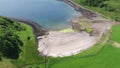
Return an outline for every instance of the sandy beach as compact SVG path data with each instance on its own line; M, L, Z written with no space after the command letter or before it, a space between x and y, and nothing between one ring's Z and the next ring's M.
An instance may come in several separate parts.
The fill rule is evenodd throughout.
M87 33L85 32L67 32L67 33L56 31L50 31L48 32L49 34L45 36L39 36L38 39L39 39L38 43L39 41L38 45L38 49L40 53L40 54L44 56L45 55L55 57L61 57L74 55L79 53L93 46L100 40L102 35L107 31L110 29L111 23L109 20L99 19L100 20L95 20L99 23L95 23L91 24L91 28L95 29L93 31L98 33L95 33L95 35L91 36Z
M85 9L80 6L79 6L71 1L72 0L62 0L64 1L69 5L70 5L75 8L79 8L80 12L79 10L80 13L82 8L83 11L81 12L85 12L81 14L85 15L83 14L86 13L84 14L88 14L89 15L86 15L91 17L90 19L87 17L84 20L83 18L83 22L89 21L87 22L92 22L92 25L91 23L90 28L91 28L94 30L92 31L93 35L89 35L88 33L81 31L83 32L69 32L65 33L57 31L49 31L48 34L49 35L36 37L38 38L38 51L39 51L41 55L45 56L60 57L75 55L93 46L98 42L99 42L103 34L109 31L111 26L114 23L109 20L103 18L97 14L91 11ZM73 19L72 22L79 22L80 20L80 18L75 18L77 19Z
M63 33L54 31L50 31L48 36L43 39L39 41L39 45L38 50L42 53L40 54L50 56L57 57L61 57L73 55L78 53L84 50L85 49L89 48L90 47L95 44L97 40L96 39L98 38L94 37L90 37L89 34L88 34L84 32L79 33L75 32L69 33Z

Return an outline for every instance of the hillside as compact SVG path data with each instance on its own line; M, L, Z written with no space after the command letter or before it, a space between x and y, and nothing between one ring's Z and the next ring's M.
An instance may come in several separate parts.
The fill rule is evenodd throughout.
M86 8L87 8L96 12L101 13L103 17L113 20L118 21L120 21L120 7L119 9L120 4L120 0L97 0L93 1L95 0L90 0L91 2L90 3L95 5L88 5L89 1L87 4L87 0L72 0L75 2L78 4L79 4L85 7ZM102 4L104 5L102 6L98 6L96 5L102 2L98 2L96 1L103 1Z
M0 68L18 68L25 67L32 64L33 67L36 64L38 64L44 61L44 59L43 58L39 56L37 49L36 43L35 42L35 38L31 27L25 24L19 22L13 21L4 17L0 17L0 54L1 58L0 63Z

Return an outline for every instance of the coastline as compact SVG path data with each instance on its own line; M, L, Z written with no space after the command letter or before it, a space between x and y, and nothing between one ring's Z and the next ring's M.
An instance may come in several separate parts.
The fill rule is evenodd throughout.
M82 16L86 18L83 19L87 19L92 22L97 21L95 23L104 23L108 22L112 25L110 25L111 27L114 23L115 22L108 19L103 18L101 14L91 10L83 7L80 5L76 3L72 0L58 0L61 1L69 5L75 9L77 11L82 13L80 14L84 15ZM102 36L105 32L108 32L104 30L108 28L106 28L104 29L99 33L101 34L98 34L99 39L97 40L100 40ZM77 20L81 19L79 17L74 19L73 20L77 19L75 20ZM99 30L100 31L99 29L95 29L95 31ZM86 23L86 20L82 20L85 21ZM71 22L74 23L76 22ZM108 29L110 29L109 27ZM102 25L103 24L101 24L101 25ZM109 25L109 24L108 23L108 25ZM96 28L96 27L95 26L95 28ZM93 33L94 33L94 32L93 31Z
M90 19L97 17L101 17L101 14L98 13L91 10L85 8L77 4L71 0L57 0L63 2L74 8L75 10L79 12L85 17L89 19Z
M31 27L32 29L33 35L34 33L35 41L38 47L38 41L37 37L45 35L48 31L47 29L41 26L35 22L34 22L30 20L21 19L15 18L5 17L11 20L16 21L20 23L23 23ZM3 17L4 17L4 16L3 15Z
M33 21L29 20L21 19L13 18L9 18L9 19L23 23L28 25L32 27L33 31L33 33L34 33L36 37L44 35L47 31L47 29L41 26L37 23Z
M87 33L85 31L81 32L75 32L63 33L56 31L49 31L49 34L45 36L42 36L38 37L39 44L38 45L38 50L41 55L45 56L58 57L62 57L75 55L84 51L93 46L100 41L102 36L103 36L103 34L109 33L110 28L112 25L114 23L109 20L103 18L99 13L93 12L90 10L88 10L75 3L71 0L59 0L57 1L62 1L74 8L75 10L82 13L83 15L83 21L81 22L86 22L88 21L93 23L89 26L94 30L92 31L93 35L91 36ZM71 20L72 23L79 23L80 19L80 17L76 17Z
M35 36L35 42L37 42L38 49L39 53L45 56L60 57L69 56L77 54L91 47L99 41L104 33L108 31L106 30L109 30L110 25L111 27L111 23L110 21L106 21L106 19L104 19L100 16L98 15L100 14L97 14L91 11L85 9L80 6L79 6L70 0L61 0L59 1L64 1L66 3L70 5L74 8L75 8L75 10L82 13L85 18L86 20L86 18L93 21L96 21L94 20L99 21L94 23L90 26L95 30L93 31L98 31L98 34L93 36L90 36L88 33L78 32L62 33L58 31L49 31L38 24L32 21L23 19L11 18L5 17L12 20L17 21L21 23L24 23L32 27L33 32ZM80 17L75 17L77 18L73 18L73 20L74 20ZM79 22L79 18L77 21ZM87 42L89 41L89 43L85 43ZM70 21L73 23L75 22ZM110 24L107 23L110 22ZM75 42L70 42L73 41ZM99 18L96 18L97 17Z

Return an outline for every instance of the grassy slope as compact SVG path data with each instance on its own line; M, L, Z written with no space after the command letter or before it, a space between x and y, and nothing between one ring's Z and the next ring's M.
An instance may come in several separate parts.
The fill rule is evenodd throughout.
M119 68L120 67L119 62L120 64L120 57L119 59L120 53L120 49L113 47L109 45L106 45L101 52L97 55L90 57L85 58L73 59L66 61L64 61L60 63L53 65L52 68Z
M19 59L15 60L11 60L7 59L4 58L2 62L0 62L0 68L7 68L5 67L10 68L15 68L13 67L18 68L20 67L21 68L22 66L31 65L32 63L32 66L36 64L38 64L42 62L43 62L44 59L43 58L39 56L39 54L37 50L37 45L35 43L35 39L33 34L32 29L30 26L23 24L21 25L26 27L26 30L25 31L17 32L16 32L20 37L24 44L22 48L21 46L22 52L20 54ZM29 35L30 39L30 40L27 39Z
M11 62L11 60L5 58L1 58L4 60L0 61L0 68L14 68L14 66Z
M92 7L83 5L81 6L85 6L84 7L92 10L102 14L104 16L102 17L109 18L112 20L116 20L116 19L120 21L120 7L119 9L120 4L120 0L109 0L108 3L108 5L110 5L117 10L110 12L111 11L106 11L105 8ZM72 0L75 2L79 4L80 4L82 0Z
M19 59L14 61L13 63L16 65L18 66L16 67L24 66L28 64L37 64L43 61L42 57L40 57L38 52L37 49L37 45L35 45L35 40L34 36L32 32L32 28L31 27L24 24L21 24L26 27L26 31L20 32L18 32L18 34L21 38L22 41L23 39L24 44L22 48L23 53L22 51L19 58ZM26 38L28 37L32 38L29 40Z

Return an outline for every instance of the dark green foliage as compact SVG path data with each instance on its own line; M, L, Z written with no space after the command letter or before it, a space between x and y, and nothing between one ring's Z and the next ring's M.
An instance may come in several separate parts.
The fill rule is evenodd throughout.
M27 39L30 40L30 36L28 36Z
M109 1L107 0L86 0L82 1L82 4L90 6L98 7L102 7L106 6L106 1Z
M19 46L22 46L24 44L22 42L17 35L11 34L12 35L5 34L5 35L0 37L0 52L3 54L1 55L8 58L17 59L19 54L21 50L20 50Z
M21 50L20 51L20 46L24 45L23 44L18 35L15 34L16 31L20 31L23 30L23 26L22 28L20 24L6 18L2 17L0 17L0 54L1 56L13 59L17 59L19 56L19 54Z
M114 6L108 5L105 7L105 10L112 12L112 11L116 11L116 8L112 7Z

